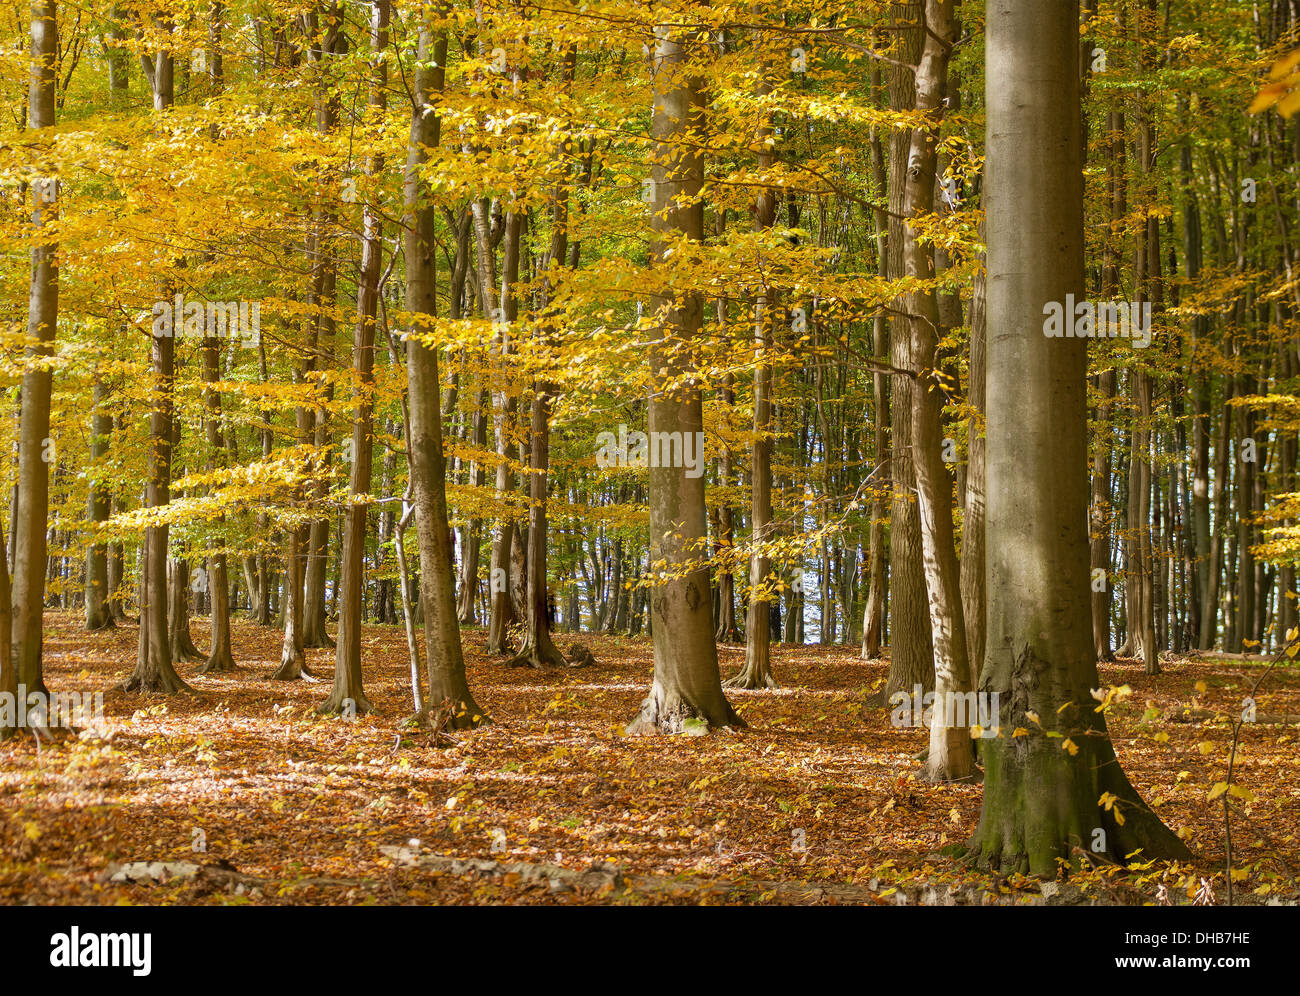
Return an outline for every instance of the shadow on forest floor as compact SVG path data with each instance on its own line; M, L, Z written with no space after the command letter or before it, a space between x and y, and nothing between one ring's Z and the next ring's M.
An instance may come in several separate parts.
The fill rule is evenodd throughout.
M481 632L464 633L471 688L495 723L441 748L397 726L411 711L406 645L400 627L365 627L365 692L382 714L348 721L314 715L330 685L267 681L279 657L280 633L234 621L235 675L207 677L179 668L199 697L104 695L105 733L41 746L26 738L0 745L0 903L239 902L279 903L896 901L948 895L947 885L990 884L937 852L970 836L979 817L980 787L934 787L915 781L925 731L891 727L888 712L863 706L885 675L886 662L861 662L853 648L779 646L772 650L779 691L729 691L749 730L701 737L626 739L620 734L648 687L653 662L648 640L585 635L597 665L554 672L505 669L484 657ZM1135 786L1197 853L1196 863L1165 879L1172 902L1186 903L1200 876L1223 878L1222 802L1206 796L1223 777L1232 728L1225 723L1141 722L1149 703L1167 714L1182 705L1235 711L1261 664L1221 657L1210 661L1168 660L1163 675L1149 679L1135 660L1102 666L1102 685L1130 685L1133 694L1108 713L1117 751ZM1255 794L1234 820L1234 868L1248 870L1237 895L1254 899L1294 891L1285 876L1300 808L1300 767L1294 726L1245 727L1234 782ZM54 691L106 689L128 673L135 655L136 627L87 635L73 614L47 613L46 680ZM154 884L105 881L112 866L138 861L219 865L211 874ZM1261 691L1259 711L1300 714L1300 670L1278 668ZM593 866L614 867L629 880L672 881L660 892L587 889L560 868L579 876ZM1120 902L1154 901L1156 882L1132 878L1118 887L1091 876L1097 897ZM992 896L1010 902L1042 901L1038 882L994 880ZM720 647L724 678L743 664L743 646ZM317 673L332 672L332 649L307 652ZM206 647L206 622L194 622L195 643ZM777 883L813 883L799 897ZM499 862L472 867L446 858Z

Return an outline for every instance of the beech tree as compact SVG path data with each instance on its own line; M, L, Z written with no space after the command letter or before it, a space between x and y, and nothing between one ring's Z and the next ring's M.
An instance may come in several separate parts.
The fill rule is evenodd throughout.
M650 541L652 570L658 572L650 593L655 665L652 687L627 732L682 732L688 722L709 726L739 727L745 725L722 693L709 592L709 574L706 564L705 482L670 462L650 470ZM652 130L655 141L651 204L652 226L660 238L655 251L661 262L670 243L688 246L703 239L702 186L704 130L702 83L697 62L706 51L701 30L664 24L656 27L654 104ZM703 432L702 404L691 352L702 322L702 302L697 293L662 293L655 297L657 333L650 355L651 370L656 373L657 387L649 402L649 432L685 440Z
M987 651L979 690L998 697L1001 736L982 745L985 781L980 823L970 845L980 864L1001 870L1055 877L1059 861L1078 863L1080 853L1122 862L1139 850L1143 859L1189 857L1187 848L1144 803L1123 772L1091 690L1099 686L1092 636L1087 515L1086 339L1045 336L1044 316L1050 303L1084 298L1083 210L1078 0L999 0L989 8L986 26L987 102L985 195L988 214L987 468Z

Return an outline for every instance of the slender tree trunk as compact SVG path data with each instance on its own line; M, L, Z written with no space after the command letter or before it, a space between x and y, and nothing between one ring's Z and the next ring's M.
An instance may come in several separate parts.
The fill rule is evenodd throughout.
M0 530L0 700L15 704L15 709L0 710L0 742L5 741L21 731L16 721L19 686L19 677L13 652L12 631L12 605L8 558L3 530ZM12 715L14 720L5 720Z
M284 624L280 666L269 676L273 680L291 681L314 676L307 666L302 636L302 627L305 573L310 526L304 525L289 529L285 555L283 615Z
M548 497L550 424L554 387L543 379L533 384L534 394L531 407L528 542L526 560L526 582L523 644L518 654L508 662L512 665L533 667L564 666L568 663L553 643L548 601L547 573L548 531L547 503ZM557 184L552 197L551 212L552 237L545 272L569 264L569 191L567 182ZM571 46L566 49L562 63L561 87L566 94L570 91L576 63L576 49ZM541 309L547 322L551 319L546 314L554 292L548 276L543 279Z
M882 701L887 702L899 692L911 695L918 684L924 693L934 690L935 675L931 623L928 612L920 518L916 498L916 477L912 447L913 391L916 383L908 375L894 374L892 378L892 429L891 476L893 484L890 536L890 667ZM890 69L890 101L895 110L912 112L916 101L915 67L919 62L923 41L924 0L891 3L891 9L899 40L896 58L901 64ZM891 137L889 189L890 214L888 244L890 274L904 273L904 226L911 132L895 129ZM891 365L900 370L916 370L918 360L912 355L911 326L905 315L896 315L891 324Z
M373 458L374 352L383 246L380 205L368 198L364 210L361 266L357 289L357 318L354 330L352 367L357 376L353 399L356 411L352 427L349 502L345 511L339 601L339 616L334 682L330 695L321 707L320 712L361 714L373 710L363 691L361 652L361 632L366 532L369 504L361 501L370 491ZM370 11L371 69L369 107L373 121L382 121L386 108L387 67L384 54L388 44L389 0L375 0ZM379 176L383 169L383 157L373 152L366 163L367 180Z
M48 693L42 674L43 619L48 515L52 370L44 360L52 355L58 322L59 292L58 242L39 234L57 224L59 186L53 168L31 185L33 199L32 226L38 238L31 251L26 353L31 363L22 380L18 450L18 475L13 526L15 535L12 601L13 652L19 687L27 694ZM55 121L59 40L55 0L34 0L31 7L31 52L28 125L33 132L54 127Z
M447 50L445 32L434 38L427 24L421 24L410 137L404 177L406 308L413 318L406 345L409 391L408 450L420 553L420 596L425 634L428 693L425 708L437 710L436 723L463 730L490 721L472 697L467 683L457 615L447 511L437 350L421 341L429 319L436 314L436 247L434 239L434 211L420 174L429 149L439 145L440 117L426 109L431 95L443 88ZM431 717L417 714L423 723Z
M970 315L971 331L969 365L970 390L968 400L973 413L968 423L968 463L963 517L960 580L967 649L971 675L971 687L978 688L985 655L986 637L986 598L985 579L986 557L986 444L985 431L987 404L986 377L987 326L986 317L987 286L986 271L980 270L975 276Z
M504 508L495 528L490 560L489 590L490 610L487 646L488 654L510 654L509 627L517 620L510 588L512 559L516 524ZM479 253L479 268L485 317L499 328L495 340L499 362L504 364L511 348L513 314L507 315L494 304L493 294L496 286L494 257L489 238L486 203L484 199L474 205L474 222ZM516 420L518 400L504 387L496 393L494 423L497 456L496 491L498 500L505 504L514 488L514 475L509 466L513 445L511 433ZM504 267L502 300L510 311L514 310L513 284L517 278L521 216L512 212L505 225Z
M189 628L190 616L190 573L188 561L183 559L168 559L168 623L170 652L173 663L206 660L194 645Z
M121 686L126 691L175 693L191 690L174 669L169 638L168 617L167 561L169 526L164 523L146 528L141 560L140 603L140 625L137 660L134 672ZM152 400L150 410L149 473L144 504L154 510L169 505L172 454L175 362L175 325L167 330L155 329L151 339ZM173 56L169 50L160 50L153 61L153 91L155 112L160 113L172 107L174 100ZM171 297L171 282L165 281L162 295L165 300ZM159 22L169 34L171 23Z
M107 470L103 465L108 455L113 418L105 411L109 391L97 371L94 379L90 445L91 475L88 498L88 520L100 526L109 519L111 511L111 494L103 478ZM85 610L86 630L94 631L113 628L117 625L109 606L109 588L107 546L98 542L87 547L86 561Z
M885 528L888 507L882 486L877 482L872 488L871 519L869 534L869 587L864 612L861 656L865 661L882 657L889 558ZM879 470L892 477L889 432L889 375L878 368L872 375L872 412L874 436L874 458ZM889 278L889 217L881 205L875 212L875 236L877 271L883 282ZM888 175L886 171L883 143L878 130L873 128L871 138L872 168L878 202L887 196ZM873 319L873 354L881 362L889 360L889 322L882 308ZM883 103L880 67L877 62L872 68L872 87L877 95L877 104Z
M770 655L771 635L769 606L772 592L771 560L764 547L772 541L772 450L773 446L771 353L773 346L773 322L780 309L773 291L759 296L754 307L754 390L753 441L751 445L751 541L754 547L749 564L749 590L745 629L746 655L744 668L725 683L727 687L754 689L779 687L772 673ZM771 169L776 158L773 131L770 121L764 120L755 134L756 167L760 175ZM755 218L755 231L760 234L769 230L775 222L777 194L770 186L758 191ZM773 90L771 67L764 65L756 96L761 104Z
M974 725L964 706L971 684L952 516L952 485L943 458L942 389L937 377L939 336L942 331L939 303L933 289L910 293L911 354L917 379L910 385L912 458L917 480L917 497L935 668L935 694L924 778L929 781L962 781L976 775L969 726ZM936 176L936 138L945 100L949 54L956 37L952 0L927 0L925 7L926 37L916 77L916 110L925 112L929 120L913 129L905 194L906 216L903 251L906 275L925 284L935 279L934 255L913 224L932 213Z

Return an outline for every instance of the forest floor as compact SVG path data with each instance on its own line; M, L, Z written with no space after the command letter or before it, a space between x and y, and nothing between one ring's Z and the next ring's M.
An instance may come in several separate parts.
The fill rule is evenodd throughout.
M886 662L862 662L849 647L774 646L778 691L728 691L749 729L702 736L624 738L622 732L651 681L652 653L648 640L582 635L597 664L550 673L505 668L484 656L482 631L464 630L471 688L495 724L440 745L399 727L411 708L405 637L400 627L366 626L363 636L366 692L381 714L346 720L316 716L334 666L332 649L307 652L321 683L269 681L279 656L280 633L235 620L236 674L209 678L178 668L199 696L148 697L105 691L103 726L51 744L23 737L0 746L0 903L166 903L357 904L368 903L1043 902L1059 885L978 875L939 851L966 840L978 824L979 786L932 786L916 781L926 731L892 727L888 710L866 704L885 679ZM1134 785L1194 850L1194 863L1120 875L1115 868L1070 879L1072 902L1156 902L1189 903L1201 879L1209 879L1222 903L1225 855L1223 798L1210 798L1225 777L1232 730L1228 721L1174 722L1167 715L1187 705L1235 713L1265 664L1231 657L1167 659L1162 676L1148 678L1135 660L1101 667L1102 684L1133 689L1108 712L1117 752ZM1234 773L1233 864L1238 901L1294 901L1300 802L1297 726L1245 724ZM136 627L87 635L74 614L50 612L46 617L45 675L54 691L109 689L129 673L136 653ZM1273 670L1257 696L1259 713L1300 713L1300 669L1289 663ZM743 663L743 646L722 646L724 677ZM207 621L194 621L195 642L207 647Z

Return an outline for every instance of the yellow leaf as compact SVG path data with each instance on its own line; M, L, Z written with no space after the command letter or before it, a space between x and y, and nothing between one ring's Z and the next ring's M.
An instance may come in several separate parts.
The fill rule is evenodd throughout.
M1071 756L1077 755L1079 749L1070 738L1065 738L1062 744L1062 748L1068 751Z
M1222 795L1228 788L1227 783L1223 782L1217 782L1211 789L1208 795L1208 800L1213 800Z
M1297 49L1277 61L1270 71L1268 78L1272 81L1279 80L1286 76L1295 68L1300 64L1300 49Z

